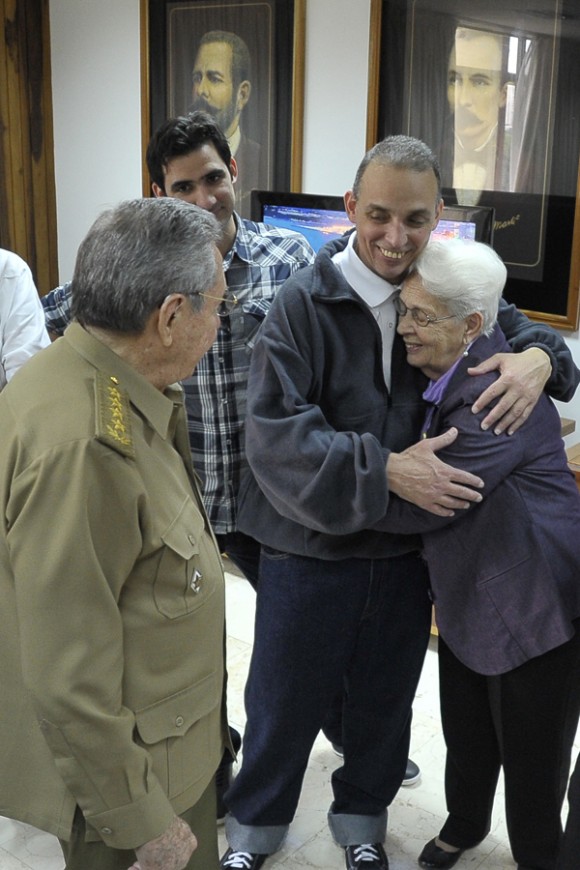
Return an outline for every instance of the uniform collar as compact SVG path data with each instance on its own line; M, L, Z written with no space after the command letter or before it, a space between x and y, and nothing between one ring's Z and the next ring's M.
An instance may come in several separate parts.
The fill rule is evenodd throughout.
M66 330L63 337L73 349L97 370L109 377L116 386L127 394L132 405L146 419L162 438L167 439L169 435L169 427L175 404L183 404L183 392L179 384L170 385L162 392L156 388L145 378L108 347L84 329L80 324L73 322Z

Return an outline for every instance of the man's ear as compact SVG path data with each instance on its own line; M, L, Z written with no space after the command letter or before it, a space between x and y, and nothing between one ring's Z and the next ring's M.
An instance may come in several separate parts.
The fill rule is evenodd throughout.
M237 163L233 157L232 157L230 161L230 165L229 167L232 183L236 183L238 176L238 170Z
M157 312L157 322L156 326L159 337L164 347L170 347L173 342L173 333L176 317L178 317L180 309L185 300L184 294L174 293L166 296Z
M344 196L345 209L350 220L354 223L355 221L355 209L357 201L352 190L348 190Z
M237 112L240 113L243 109L247 103L250 97L251 93L251 83L247 80L243 80L240 84L237 91L236 106Z
M157 198L166 196L166 194L164 190L158 185L154 182L152 184L152 189L153 195Z
M440 199L437 206L436 211L435 218L434 222L432 226L432 231L436 227L440 219L443 210L444 204L444 200Z

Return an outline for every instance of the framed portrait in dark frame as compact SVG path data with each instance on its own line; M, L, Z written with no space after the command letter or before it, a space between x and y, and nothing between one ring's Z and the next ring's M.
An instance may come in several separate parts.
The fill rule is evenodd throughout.
M145 148L151 134L165 120L198 108L211 112L225 132L238 167L238 179L236 183L236 210L244 217L250 217L250 190L256 188L296 190L301 186L304 62L305 0L141 0L143 136ZM144 166L144 191L149 194L149 179Z
M534 318L564 329L577 329L580 273L580 221L579 190L580 119L576 84L580 81L580 20L575 13L574 0L542 0L532 5L522 0L507 5L501 0L371 0L370 80L367 131L368 148L387 135L399 133L418 137L428 143L440 159L445 203L493 206L496 213L494 245L509 270L504 296Z

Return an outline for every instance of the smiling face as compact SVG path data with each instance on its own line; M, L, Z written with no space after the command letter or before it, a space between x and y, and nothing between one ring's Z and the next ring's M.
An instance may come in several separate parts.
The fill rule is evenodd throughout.
M475 337L468 320L453 317L424 327L417 324L408 310L404 316L399 316L397 330L404 340L408 363L413 366L419 368L432 380L436 380L449 369L454 362L462 355L467 343ZM433 319L447 317L450 313L449 309L437 298L425 290L422 280L416 273L405 280L400 296L407 309L420 309Z
M393 284L399 283L427 243L432 229L436 226L443 204L438 198L437 180L432 170L419 172L393 166L375 161L368 164L360 182L358 199L351 190L345 196L346 209L349 217L356 227L356 252L364 264L376 274Z
M222 241L219 247L224 254L230 249L236 234L236 226L233 216L235 195L233 184L237 177L237 167L233 157L229 167L222 160L213 144L207 143L185 155L171 159L164 172L165 189L163 191L157 184L152 185L155 196L167 196L177 198L198 206L214 215L222 227Z

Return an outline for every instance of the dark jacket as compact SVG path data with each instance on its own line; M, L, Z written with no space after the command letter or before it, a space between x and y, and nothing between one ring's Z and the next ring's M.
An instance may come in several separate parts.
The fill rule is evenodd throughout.
M473 344L467 359L461 360L434 415L428 433L431 438L455 425L460 433L455 443L437 454L444 461L477 474L484 480L483 501L450 519L436 517L396 497L391 498L387 515L379 527L404 533L422 531L440 634L458 659L473 670L485 674L500 674L567 641L575 633L571 621L580 615L580 495L566 461L559 416L549 397L542 396L526 424L512 436L497 436L480 428L482 416L471 413L471 406L484 387L496 379L495 373L475 379L467 374L465 369L509 348L498 328L489 338L481 337Z
M252 473L243 481L240 494L238 528L271 547L297 554L332 560L353 557L386 557L418 548L417 537L385 534L371 529L386 514L389 497L385 465L390 451L402 451L418 439L424 414L422 393L428 381L421 373L407 365L403 341L396 335L392 355L392 390L387 391L382 370L382 348L380 330L372 314L331 261L331 255L347 246L347 236L323 246L312 266L303 269L287 281L276 296L255 347L249 376L246 451ZM538 344L550 354L555 369L559 369L555 382L559 399L573 394L579 376L563 340L550 328L531 323L512 306L502 306L502 323L517 350Z

